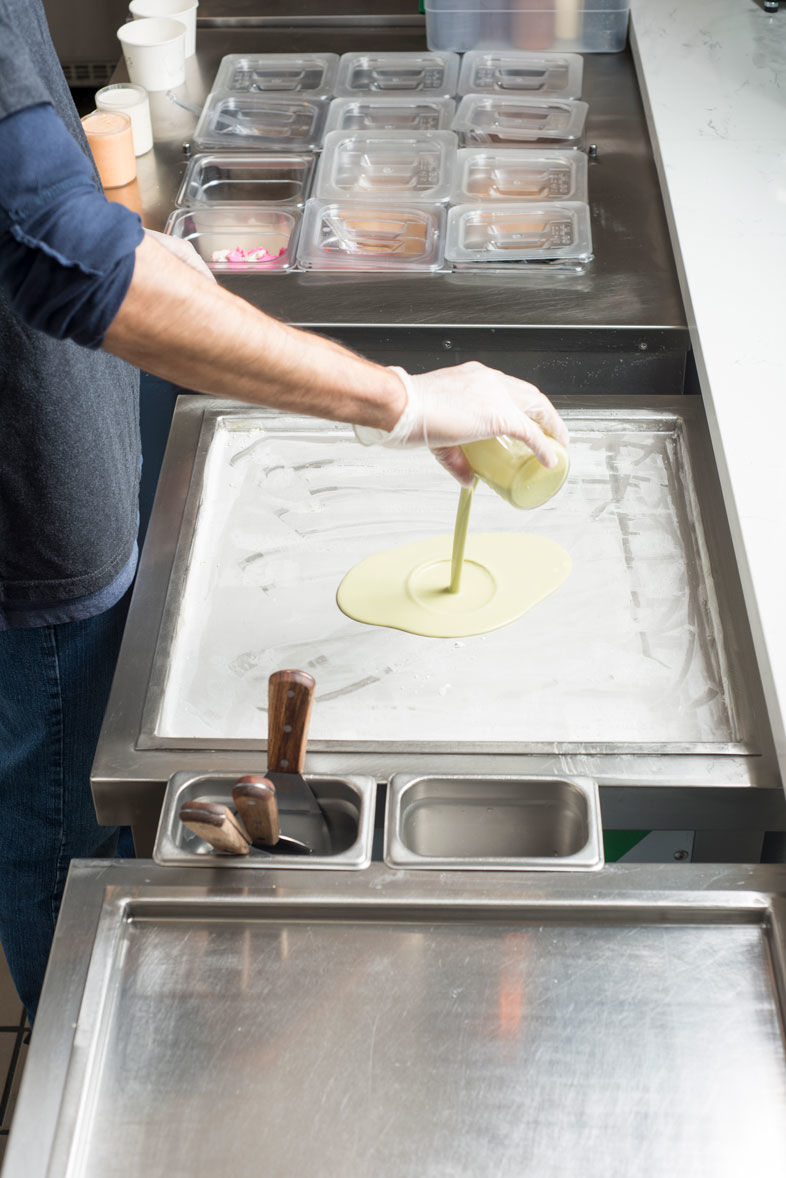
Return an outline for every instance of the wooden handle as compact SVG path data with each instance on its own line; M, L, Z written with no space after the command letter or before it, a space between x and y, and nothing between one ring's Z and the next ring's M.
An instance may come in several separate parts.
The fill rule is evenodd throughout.
M309 673L297 670L282 670L271 675L269 681L268 750L268 772L301 773L305 759L308 730L316 682Z
M180 819L183 824L218 851L230 854L243 855L248 854L249 846L249 838L234 815L224 804L201 801L192 801L182 804L179 814Z
M262 776L247 776L240 779L232 792L233 800L244 825L253 843L260 842L269 846L275 846L280 837L280 831L276 793L274 784Z

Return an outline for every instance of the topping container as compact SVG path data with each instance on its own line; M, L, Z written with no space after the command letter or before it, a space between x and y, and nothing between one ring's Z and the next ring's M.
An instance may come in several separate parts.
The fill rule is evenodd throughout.
M255 273L288 271L294 265L295 247L301 213L294 209L267 209L263 206L237 203L179 209L172 213L167 223L166 233L189 240L212 270L224 273L251 272ZM242 256L258 250L267 252L270 256L256 261ZM236 260L230 256L237 252Z
M232 202L259 203L267 206L302 207L310 191L315 159L310 153L260 153L236 154L198 154L189 162L177 199L178 206L211 205Z
M461 100L452 128L458 132L463 146L486 144L521 146L537 144L544 147L567 148L582 147L588 107L587 103L571 100L551 100L493 95L471 94Z
M449 130L455 113L455 101L450 98L431 98L424 96L417 99L399 95L377 96L335 99L331 104L326 125L326 133L337 130L346 131L418 131Z
M458 151L451 201L456 204L496 202L519 202L523 200L546 201L587 201L587 157L580 151L522 150L503 148L465 148Z
M348 133L336 131L327 135L315 185L315 196L327 199L335 198L390 201L394 197L423 202L441 202L448 199L456 158L456 136L450 131L411 133L405 131Z
M335 94L339 96L355 96L359 94L381 94L400 93L408 95L425 93L430 96L453 96L456 92L459 69L459 58L455 53L433 52L416 53L394 52L376 54L372 53L353 52L344 54L340 59Z
M440 269L443 263L444 210L440 206L393 203L365 204L361 202L322 200L313 198L306 204L298 260L302 269L325 270L369 270L374 271L407 270L432 271Z
M338 55L333 53L314 53L310 54L271 54L253 55L229 54L222 59L213 87L214 92L273 93L318 97L331 95L338 65Z
M536 261L570 258L585 262L593 256L588 206L578 201L545 204L498 205L492 208L476 205L455 206L449 213L445 257L456 263Z
M193 139L194 144L201 149L227 148L237 150L259 150L282 149L301 151L317 147L321 141L328 105L324 99L288 98L278 95L268 97L260 94L223 94L217 92L208 97L196 128Z
M472 93L524 94L531 96L575 99L581 96L583 65L582 57L577 54L472 51L465 54L462 60L458 89L460 95Z

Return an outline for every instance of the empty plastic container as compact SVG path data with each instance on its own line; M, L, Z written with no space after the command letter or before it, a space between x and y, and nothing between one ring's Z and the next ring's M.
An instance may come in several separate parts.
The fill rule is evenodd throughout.
M513 49L529 51L560 50L580 53L621 51L625 47L630 0L425 0L427 42L430 49L464 52L479 49Z
M451 200L455 204L534 201L587 201L587 157L580 151L520 150L505 148L465 148L458 151Z
M308 196L313 173L315 157L309 153L260 153L242 154L220 153L195 155L189 163L177 199L177 204L183 206L225 204L229 202L260 203L269 206L301 208Z
M327 199L371 200L388 201L398 199L428 203L445 201L449 197L457 151L455 134L449 131L411 133L404 131L359 132L352 134L336 130L326 137L315 185L315 196Z
M374 53L351 52L341 56L335 92L336 96L381 95L401 94L405 95L452 96L456 93L459 69L459 57L453 53L408 53L404 52Z

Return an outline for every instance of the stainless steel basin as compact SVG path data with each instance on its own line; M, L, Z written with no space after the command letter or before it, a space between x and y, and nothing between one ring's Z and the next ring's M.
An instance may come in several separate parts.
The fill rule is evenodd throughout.
M384 857L388 866L444 869L591 870L603 866L600 816L597 784L589 778L546 778L499 776L420 776L397 774L390 781L386 812Z
M196 800L219 802L233 809L232 788L244 773L197 773L180 771L170 778L166 790L152 858L161 865L191 866L213 868L365 868L371 861L376 785L374 777L357 776L335 777L304 775L324 813L331 830L332 853L299 856L278 854L274 857L252 847L248 855L231 856L215 852L212 847L183 825L179 817L180 808L186 802ZM286 824L282 818L282 833L286 834Z

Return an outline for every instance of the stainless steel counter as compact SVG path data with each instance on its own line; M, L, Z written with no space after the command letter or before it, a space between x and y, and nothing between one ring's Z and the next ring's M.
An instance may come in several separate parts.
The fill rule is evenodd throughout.
M144 1174L148 1178L315 1174L325 1178L372 1173L384 1178L497 1175L501 1178L630 1178L733 1178L779 1172L786 1152L786 1059L782 1024L786 1001L786 868L613 867L596 876L425 873L390 872L379 864L362 873L221 873L90 862L72 868L6 1158L5 1178L86 1178Z
M414 370L475 358L535 380L551 395L683 394L688 337L649 144L632 64L627 54L585 55L585 95L590 105L589 139L598 144L599 160L590 166L590 196L596 257L587 274L447 275L396 277L303 274L231 277L222 280L249 300L291 322L317 327L385 362L402 362ZM700 747L639 750L634 754L562 749L497 750L493 764L466 761L486 755L480 746L453 753L451 771L590 775L600 780L605 826L735 830L735 854L758 859L755 832L786 826L783 798L761 707L758 680L724 520L716 508L722 497L705 432L701 439L701 506L708 514L716 575L732 584L733 653L743 655L741 683L751 681L750 713L757 717L753 742L729 740L720 757ZM160 676L160 654L169 638L163 609L178 542L180 562L187 559L189 490L207 401L184 410L169 448L118 675L94 769L94 789L102 820L132 823L141 850L150 853L164 783L173 771L246 768L247 751L262 744L218 735L212 742L150 738L143 714L150 704L150 675ZM227 52L422 48L424 29L402 0L374 0L364 17L354 18L348 0L321 7L308 0L291 7L275 2L260 17L254 4L236 0L200 8L199 50L177 102L198 108L210 86L221 57ZM152 96L157 148L140 161L140 192L148 223L160 226L172 205L185 163L182 147L195 128L195 115L161 94ZM316 772L425 772L440 768L420 746L409 748L405 766L394 749L377 748L372 765L365 750L328 742L318 748L309 766ZM743 831L754 831L753 844L746 844Z
M632 379L639 392L682 393L688 334L632 61L627 54L585 55L585 97L589 104L588 141L598 144L598 160L590 166L590 205L596 258L585 275L557 273L515 275L445 274L427 276L315 274L222 276L221 283L265 310L291 323L319 328L383 362L402 362L415 371L473 357L541 381L550 393L581 391L629 391ZM419 49L425 45L423 26L392 15L307 24L305 13L286 27L283 16L247 27L229 27L224 4L219 27L200 27L197 56L189 61L186 85L174 93L179 103L200 108L223 55L232 52L315 50L341 52L362 49ZM196 117L161 93L151 95L156 148L138 161L139 188L146 225L161 229L174 203L186 161L183 150L195 127Z

